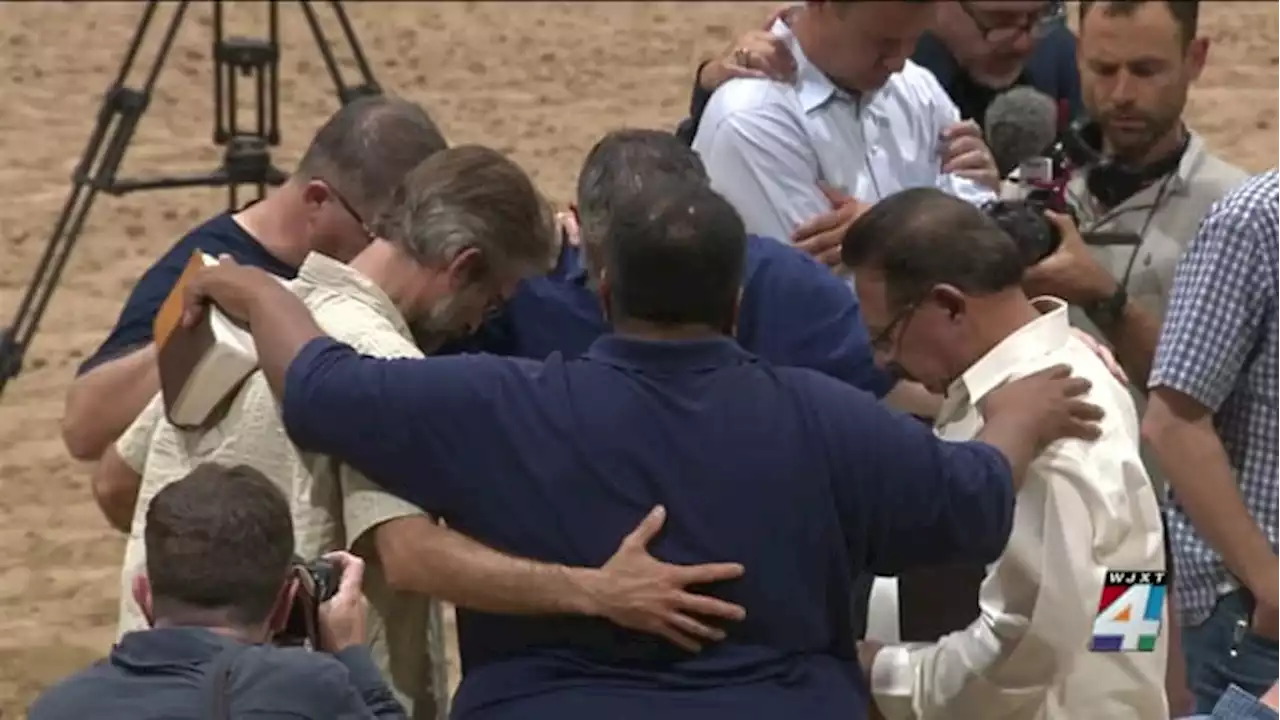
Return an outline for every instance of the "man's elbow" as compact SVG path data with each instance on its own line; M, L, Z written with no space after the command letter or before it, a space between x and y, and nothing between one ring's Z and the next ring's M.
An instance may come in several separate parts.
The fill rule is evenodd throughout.
M1142 440L1150 445L1160 459L1182 446L1199 430L1213 432L1211 413L1190 398L1163 388L1157 388L1151 392L1141 424L1140 432Z
M137 484L110 477L107 473L98 472L94 476L91 483L93 495L103 515L111 526L122 533L129 533L138 493Z
M427 516L417 516L392 519L374 528L372 546L377 555L376 561L382 572L385 583L392 591L425 595L435 595L435 585L424 581L434 575L429 566L429 552L426 556L422 551L431 544L428 536L434 531L445 532Z
M113 440L103 430L99 413L93 411L94 404L86 393L78 378L72 385L69 391L60 425L62 439L68 451L75 459L83 461L93 461L100 458Z

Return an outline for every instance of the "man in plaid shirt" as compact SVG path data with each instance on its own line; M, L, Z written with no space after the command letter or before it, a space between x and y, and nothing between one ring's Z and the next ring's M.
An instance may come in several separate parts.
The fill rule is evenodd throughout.
M1277 399L1277 305L1280 186L1276 170L1257 175L1219 201L1210 211L1178 268L1150 379L1150 401L1142 429L1167 476L1170 492L1167 514L1175 566L1174 580L1190 684L1200 712L1208 712L1230 684L1237 684L1255 696L1264 693L1277 679L1278 560L1277 555L1278 440Z

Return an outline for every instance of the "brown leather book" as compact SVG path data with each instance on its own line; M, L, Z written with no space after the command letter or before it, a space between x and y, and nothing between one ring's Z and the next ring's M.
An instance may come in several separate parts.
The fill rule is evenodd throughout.
M196 324L187 328L181 323L186 285L194 274L207 265L218 264L215 258L198 251L194 254L155 317L153 330L157 351L161 390L167 417L172 424L182 429L200 429L214 424L225 411L240 385L257 367L257 357L251 334L214 305L210 305Z

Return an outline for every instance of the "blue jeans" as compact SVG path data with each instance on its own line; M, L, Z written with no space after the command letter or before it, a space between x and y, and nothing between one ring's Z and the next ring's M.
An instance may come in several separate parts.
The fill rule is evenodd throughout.
M1248 694L1236 686L1232 686L1225 693L1215 707L1212 715L1197 715L1185 718L1182 720L1277 720L1280 716L1276 711L1264 705L1256 698Z
M1235 684L1255 697L1261 697L1277 680L1277 641L1257 635L1249 630L1253 601L1248 591L1241 589L1222 596L1210 616L1198 626L1183 627L1182 643L1186 661L1187 683L1196 700L1195 713L1210 713L1231 684Z

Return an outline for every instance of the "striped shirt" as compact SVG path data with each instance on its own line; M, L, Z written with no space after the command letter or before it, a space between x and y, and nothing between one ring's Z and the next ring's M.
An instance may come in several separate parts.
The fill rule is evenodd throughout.
M1176 270L1173 289L1150 380L1150 388L1165 387L1189 396L1213 412L1215 428L1224 447L1248 510L1267 536L1274 552L1277 546L1278 454L1280 450L1278 435L1277 290L1280 280L1277 236L1280 231L1280 177L1274 169L1250 179L1213 206ZM1235 587L1221 556L1195 529L1172 491L1167 512L1174 558L1178 603L1184 624L1199 624L1210 614L1219 596Z

